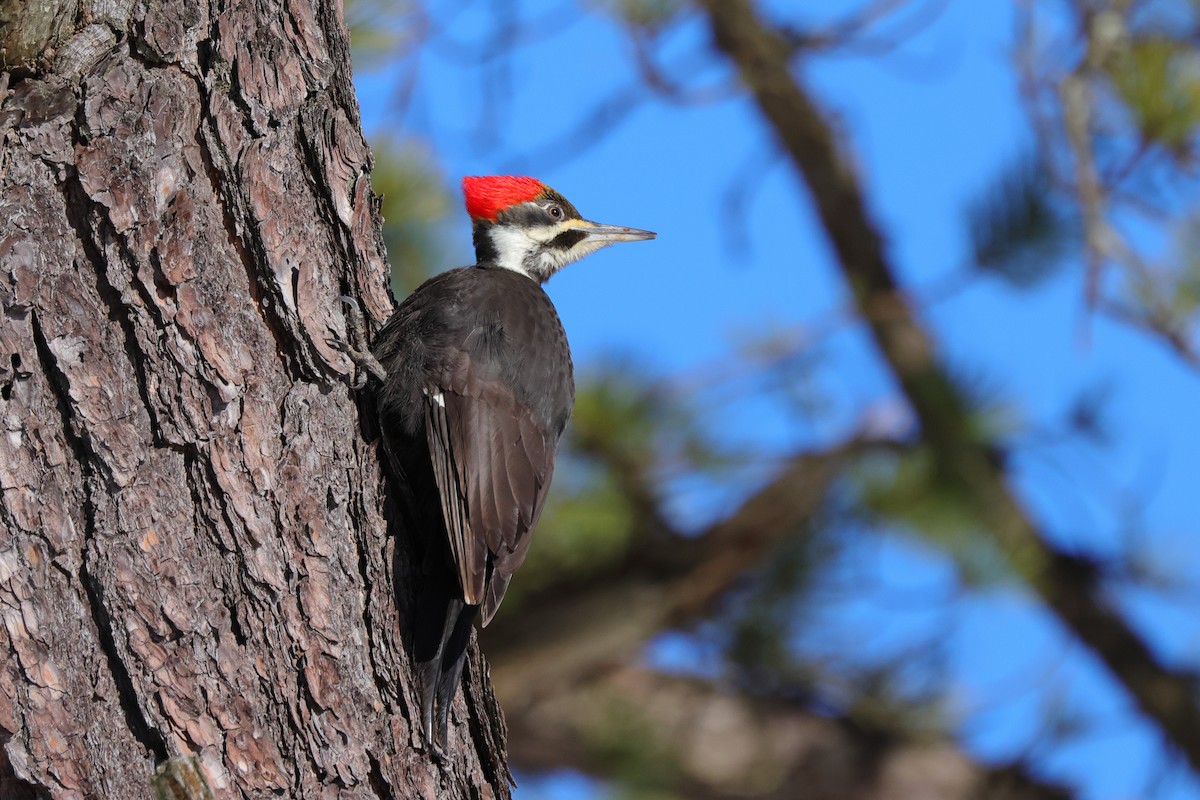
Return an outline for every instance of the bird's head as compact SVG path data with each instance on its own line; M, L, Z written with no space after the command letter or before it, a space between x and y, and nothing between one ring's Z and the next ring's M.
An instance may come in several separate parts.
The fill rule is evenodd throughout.
M462 183L467 210L472 220L477 262L494 264L526 275L541 284L561 268L601 248L616 242L654 239L656 233L632 228L600 224L583 219L574 206L556 191L533 178L513 176L464 177Z

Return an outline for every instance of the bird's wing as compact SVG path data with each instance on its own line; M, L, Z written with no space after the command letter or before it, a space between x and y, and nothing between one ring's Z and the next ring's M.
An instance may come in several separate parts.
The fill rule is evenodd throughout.
M555 458L555 444L529 413L495 381L464 381L454 388L428 387L425 394L426 435L448 535L467 604L482 605L483 625L487 624L498 607L511 576L525 558L532 529L539 518L550 482Z

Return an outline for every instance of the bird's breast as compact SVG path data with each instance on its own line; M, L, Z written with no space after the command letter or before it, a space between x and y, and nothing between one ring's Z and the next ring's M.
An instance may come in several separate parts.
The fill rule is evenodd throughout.
M484 265L445 272L427 281L407 298L385 327L375 352L390 373L387 390L397 405L411 408L410 414L418 414L424 386L435 385L443 388L469 390L465 383L503 385L520 406L527 408L549 433L560 434L570 414L574 397L573 366L565 331L550 298L535 281L509 270ZM415 424L415 416L407 421L410 428Z

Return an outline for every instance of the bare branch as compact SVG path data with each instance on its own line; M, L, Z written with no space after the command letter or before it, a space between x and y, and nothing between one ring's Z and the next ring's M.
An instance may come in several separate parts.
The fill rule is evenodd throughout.
M949 0L932 0L922 3L911 0L875 0L822 30L779 29L794 50L847 53L858 55L880 55L893 51L931 25L949 5ZM896 18L903 8L917 6L916 13L900 22L885 36L875 30L886 20Z

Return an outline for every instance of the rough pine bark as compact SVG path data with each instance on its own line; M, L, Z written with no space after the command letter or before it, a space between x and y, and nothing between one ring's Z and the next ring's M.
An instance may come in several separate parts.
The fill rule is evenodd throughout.
M411 673L401 643L408 538L387 528L387 499L374 444L364 441L346 359L332 343L345 337L338 295L357 295L376 324L392 310L368 150L361 133L340 6L316 0L91 2L6 3L0 18L8 90L0 108L0 649L0 797L152 797L151 776L169 758L192 755L216 797L507 797L502 724L478 653L469 660L467 692L452 714L452 762L438 766L422 748ZM201 787L176 796L205 796Z

